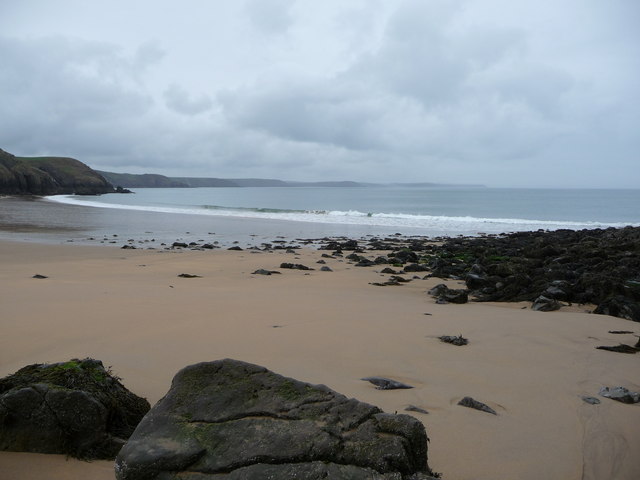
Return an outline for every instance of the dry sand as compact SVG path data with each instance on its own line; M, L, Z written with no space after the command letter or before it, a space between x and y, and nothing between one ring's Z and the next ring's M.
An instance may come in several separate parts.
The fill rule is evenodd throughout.
M640 330L637 324L622 319L585 313L584 308L550 313L534 312L522 305L489 304L438 305L424 292L440 280L416 280L403 286L375 287L368 283L382 280L375 268L357 268L345 261L326 260L334 272L282 270L282 275L263 276L251 274L256 268L277 269L281 262L293 262L315 267L321 252L308 250L295 254L275 253L124 250L109 247L53 246L0 242L0 377L12 373L27 364L93 357L112 367L129 389L155 403L166 392L175 373L185 365L229 357L263 365L281 374L312 383L322 383L346 395L378 406L389 412L402 412L410 404L425 408L430 414L414 414L428 428L430 465L447 480L546 479L640 479L640 405L627 405L603 398L599 406L582 402L580 395L596 396L600 386L620 386L640 390L639 356L595 350L595 346L636 342L632 335L609 335L608 330ZM0 479L114 479L111 462L81 462L61 456L0 452ZM416 386L411 390L380 391L360 378L375 375L393 378ZM496 416L455 405L467 394L496 409ZM471 343L460 348L439 342L436 336L463 334ZM180 273L198 274L203 278L177 278ZM48 279L33 279L34 274L48 275Z

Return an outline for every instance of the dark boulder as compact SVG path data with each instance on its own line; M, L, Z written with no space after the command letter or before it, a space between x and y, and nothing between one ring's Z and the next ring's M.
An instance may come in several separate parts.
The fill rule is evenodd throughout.
M373 261L364 257L360 257L360 260L354 265L357 267L370 267L375 265L377 264Z
M412 263L407 265L402 269L406 272L425 272L431 270L425 265L416 263Z
M280 268L285 269L294 269L308 271L308 270L312 270L314 269L301 264L285 263L281 263Z
M623 318L637 322L640 322L640 304L631 300L625 296L619 295L617 296L611 297L600 303L594 311L597 314L611 315L617 317Z
M409 250L398 250L400 251L393 252L388 255L393 263L402 263L402 264L410 262L411 263L418 263L419 259L418 255L414 252Z
M379 273L388 274L396 274L401 273L388 267L386 267Z
M638 353L638 348L634 347L624 344L620 344L615 346L602 346L594 347L597 349L614 352L618 353L633 354Z
M546 312L558 310L563 306L555 299L545 297L541 295L537 298L536 298L531 307L533 310L538 311Z
M467 338L465 338L461 335L457 336L442 336L438 337L442 342L452 344L458 346L463 346L468 344L469 343Z
M458 405L478 410L495 415L497 415L496 411L487 405L472 398L467 396L462 399L458 402Z
M363 381L367 381L375 385L376 389L381 390L407 389L415 388L411 386L391 379L383 377L372 376L374 377L368 377L362 378Z
M475 273L470 273L465 276L465 282L468 289L472 290L476 290L480 289L485 288L491 285L491 281L485 277L479 274Z
M113 459L126 440L149 409L149 402L128 391L115 376L105 369L100 361L91 359L79 360L75 359L68 362L52 364L36 364L25 367L13 374L0 380L0 450L64 454L86 459Z
M438 303L450 303L463 304L468 302L468 294L467 290L461 289L452 289L448 288L445 284L439 284L427 292L431 295L437 298Z
M274 274L281 274L281 272L273 270L262 269L262 268L254 271L252 274L263 275L268 276Z
M640 402L640 393L631 391L624 387L619 386L617 387L602 387L599 392L599 395L608 398L624 403L631 404Z
M281 376L259 366L229 359L187 366L175 376L170 391L153 408L143 420L116 459L116 476L118 480L234 479L296 479L317 480L326 478L343 479L426 479L431 473L427 464L427 437L423 425L411 416L386 414L375 407L343 396L324 386L316 386Z

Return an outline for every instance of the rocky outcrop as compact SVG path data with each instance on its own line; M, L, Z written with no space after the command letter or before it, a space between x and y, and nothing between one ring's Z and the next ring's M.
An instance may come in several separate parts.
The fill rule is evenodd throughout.
M278 375L260 366L228 359L186 367L177 374L168 393L145 417L116 459L116 477L120 480L136 480L197 478L201 480L214 479L347 479L425 479L431 473L427 464L427 438L423 425L412 416L387 414L375 407L343 396L324 386L315 386Z
M91 359L79 360L75 359L64 363L30 365L7 377L0 379L0 450L64 454L86 459L113 459L150 407L147 401L128 391L115 376L105 369L100 361Z
M71 158L59 157L17 157L0 149L0 194L19 195L44 195L67 194L92 195L116 192L113 186L102 176L80 161Z

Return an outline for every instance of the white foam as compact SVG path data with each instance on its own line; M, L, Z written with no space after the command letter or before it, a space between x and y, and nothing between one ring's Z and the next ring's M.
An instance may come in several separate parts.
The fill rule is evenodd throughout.
M47 196L47 199L54 202L92 207L179 214L267 219L330 224L373 226L420 229L451 234L498 233L516 231L528 231L542 229L574 229L620 227L628 225L624 223L613 223L537 220L514 218L482 218L467 216L449 216L415 215L400 213L370 213L354 210L342 211L338 210L330 211L267 211L263 209L214 207L177 207L132 205L102 202L70 195Z

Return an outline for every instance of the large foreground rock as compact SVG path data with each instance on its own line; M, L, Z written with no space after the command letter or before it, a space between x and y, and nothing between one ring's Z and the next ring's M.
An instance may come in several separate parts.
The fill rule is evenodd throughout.
M68 362L52 364L35 364L23 368L14 374L0 380L0 450L65 454L86 459L113 459L150 407L148 402L128 391L115 376L105 369L100 361L91 359L79 360L75 359Z
M375 407L341 395L324 386L315 386L278 375L262 367L234 360L227 359L185 367L175 376L170 391L147 414L116 459L116 475L119 480L184 479L306 479L425 479L431 473L427 464L427 436L423 425L412 416L387 414Z

